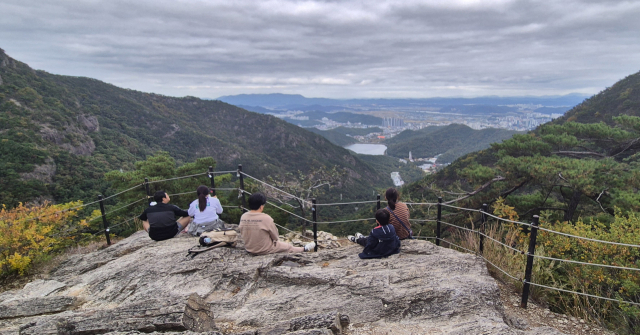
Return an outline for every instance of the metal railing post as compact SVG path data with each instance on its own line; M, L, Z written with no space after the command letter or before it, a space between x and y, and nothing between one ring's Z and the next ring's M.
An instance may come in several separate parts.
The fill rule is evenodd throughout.
M527 260L525 272L525 277L523 287L521 306L523 308L527 308L527 304L530 291L530 286L534 257L536 245L537 234L539 222L539 218L538 214L533 216L533 221L531 226L529 242L529 247L527 255Z
M313 227L313 231L315 246L314 250L316 253L318 249L317 234L317 209L316 200L314 197L312 200L312 209Z
M209 166L208 171L208 177L210 178L211 196L216 196L215 183L213 171L213 167L211 166Z
M102 195L98 195L99 204L100 206L100 210L102 215L103 225L104 226L107 245L111 245L111 241L110 240L108 223L106 217L105 213L103 196Z
M380 198L381 198L379 194L377 196L377 209L378 211L381 207L381 203Z
M440 247L441 233L441 228L442 208L442 204L443 200L442 197L438 197L437 212L436 236L436 245Z
M148 205L150 205L152 201L151 194L150 195L149 179L147 178L145 178L145 184L144 182L145 189L147 196L147 200Z
M239 164L238 167L238 173L240 185L241 198L241 202L242 210L246 212L246 202L244 188L244 180L242 170L242 164Z
M479 236L479 252L482 256L484 249L484 241L485 225L487 218L486 213L488 209L488 206L485 202L482 206L481 221L481 225L479 228L480 233Z

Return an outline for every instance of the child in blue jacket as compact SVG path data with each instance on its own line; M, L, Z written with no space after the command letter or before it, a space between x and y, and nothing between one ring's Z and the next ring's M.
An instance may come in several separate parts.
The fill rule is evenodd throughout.
M349 240L364 246L363 252L359 254L360 259L381 258L394 254L399 253L400 249L400 241L393 226L389 224L390 214L384 209L380 209L375 214L375 216L378 226L372 229L370 236L366 237L359 233L354 236L348 236Z

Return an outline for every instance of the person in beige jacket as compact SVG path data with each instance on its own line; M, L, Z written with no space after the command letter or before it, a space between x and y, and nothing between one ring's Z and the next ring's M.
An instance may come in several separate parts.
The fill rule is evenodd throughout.
M304 252L313 250L315 246L314 241L302 247L295 247L291 244L279 241L278 238L279 234L272 218L267 214L263 213L266 197L260 193L254 193L249 197L248 202L250 211L243 214L240 219L239 229L246 249L249 253L256 255L262 255L276 253L287 253Z

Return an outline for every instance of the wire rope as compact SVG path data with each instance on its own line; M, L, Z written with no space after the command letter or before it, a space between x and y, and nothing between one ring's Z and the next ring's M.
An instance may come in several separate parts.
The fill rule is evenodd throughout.
M590 294L573 291L548 286L531 282L527 282L531 285L549 289L554 290L561 291L567 293L576 294L589 297L606 300L621 303L625 303L640 306L640 303L632 302L623 300L619 300Z
M570 234L559 232L549 229L541 227L538 227L538 229L552 233L553 233L569 237L577 238L579 239L608 244L623 246L633 247L640 248L640 245L628 244L616 242L606 241L596 239L588 238Z
M151 184L156 183L169 181L183 179L192 177L197 176L206 175L210 172L203 172L205 173L200 173L196 174L183 176L165 179L159 180L149 181L148 184Z
M309 202L311 201L305 200L289 193L280 189L265 182L261 180L251 176L243 172L238 172L240 173L263 184L281 192L285 194L302 202L305 202L311 205L313 203Z
M337 221L329 221L315 222L318 224L327 224L338 223L355 222L360 221L377 220L374 218L366 218L362 219L347 220ZM311 220L310 222L312 222Z
M443 203L441 203L441 205L447 207L457 209L468 211L475 212L481 212L481 210L475 209L463 208L465 207L459 207Z
M564 262L579 264L586 265L602 267L617 269L626 270L636 271L640 271L640 268L633 268L610 265L595 263L584 262L571 260L561 259L543 256L537 255L532 255L528 253L526 254L530 255L536 258L538 258L557 261Z
M122 206L108 212L103 215L97 216L93 218L88 221L89 222L93 221L103 216L106 216L113 213L118 211L124 208L139 202L143 200L145 200L148 198L142 198L126 205Z
M368 203L376 203L379 201L375 200L370 201L353 202L339 203L317 203L316 206L325 206L342 205L361 204ZM382 202L381 200L380 202Z
M494 218L499 220L509 222L526 226L530 227L533 224L517 221L511 220L499 217L486 212L480 210L479 212L486 215Z

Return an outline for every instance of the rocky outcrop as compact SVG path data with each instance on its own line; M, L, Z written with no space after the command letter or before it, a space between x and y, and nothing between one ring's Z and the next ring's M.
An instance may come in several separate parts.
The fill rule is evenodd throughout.
M88 132L90 133L99 131L99 123L97 117L92 115L87 116L83 114L77 117L78 122L87 129Z
M45 160L45 164L39 165L35 165L34 170L31 172L24 173L20 173L21 179L24 180L31 180L35 179L47 183L52 183L52 177L55 175L57 168L53 158L47 157Z
M382 333L405 334L491 334L528 335L545 333L552 334L555 330L530 329L522 330L507 324L496 283L489 275L483 261L476 256L438 247L431 243L417 240L403 241L402 252L386 259L362 260L356 256L362 247L353 244L333 249L322 249L317 253L283 254L253 256L243 251L241 240L237 248L218 248L200 254L193 258L187 256L187 250L198 242L196 238L182 237L160 242L151 241L142 231L105 249L88 254L71 257L50 274L49 280L31 284L20 290L0 294L0 334L122 334L182 332L186 334L359 334ZM39 299L48 307L29 313L15 307L22 301L34 302Z

